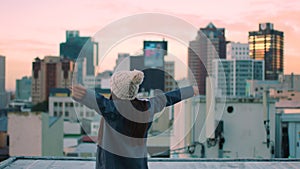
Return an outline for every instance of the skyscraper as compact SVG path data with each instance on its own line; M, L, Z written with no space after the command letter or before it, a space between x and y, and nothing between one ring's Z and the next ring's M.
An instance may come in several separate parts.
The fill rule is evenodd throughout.
M268 80L278 80L279 74L283 74L284 68L283 66L284 62L283 58L284 46L284 33L280 31L274 29L273 24L271 23L260 23L259 26L259 31L253 31L249 32L249 39L250 57L256 60L264 60L265 62L265 79Z
M67 88L72 84L73 63L71 60L67 59L63 59L59 57L51 56L46 56L43 60L36 58L32 66L32 103L34 104L48 100L49 95L51 87L52 88Z
M3 108L5 108L7 103L7 96L5 88L5 57L0 55L0 109Z
M24 77L21 78L23 79L17 79L16 82L16 91L15 96L16 94L16 99L27 100L31 97L31 81L32 81L31 77L24 76Z
M209 23L205 28L200 28L197 35L196 40L190 41L188 51L188 65L192 72L199 88L199 94L205 95L206 91L206 77L212 73L212 60L218 58L226 58L226 49L225 28L216 28L213 23ZM189 75L189 78L192 78L192 75Z
M79 31L75 30L76 31L66 31L66 42L60 43L60 56L63 58L68 58L77 63L77 82L82 83L83 83L85 77L88 76L94 76L95 74L95 70L98 65L98 43L93 41L94 40L90 37L82 37L79 35ZM83 57L78 58L80 54Z

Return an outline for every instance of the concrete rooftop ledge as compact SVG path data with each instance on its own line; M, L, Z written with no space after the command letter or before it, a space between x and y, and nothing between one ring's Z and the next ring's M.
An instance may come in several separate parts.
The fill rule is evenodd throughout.
M180 159L172 158L174 159L162 158L150 158L149 161L149 169L193 169L195 168L199 169L224 168L233 169L231 168L252 169L268 168L277 169L296 169L300 168L300 159L200 159L196 158L184 159ZM41 169L47 168L50 169L56 169L60 168L69 169L94 168L95 164L95 158L88 158L66 157L30 157L19 156L15 157L12 157L0 163L0 169L16 169L20 168Z

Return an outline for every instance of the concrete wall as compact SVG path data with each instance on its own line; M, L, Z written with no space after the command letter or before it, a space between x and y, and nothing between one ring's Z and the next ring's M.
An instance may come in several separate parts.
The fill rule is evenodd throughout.
M223 157L232 158L271 158L270 150L264 142L266 142L266 133L264 124L265 116L263 110L263 106L262 102L231 102L229 101L224 104L218 102L216 106L216 111L221 112L219 119L216 115L216 121L223 120L224 124L224 135L225 141L223 149L224 151ZM206 146L206 157L211 158L218 158L218 144L212 147L208 147L203 129L205 126L205 120L201 120L196 122L194 129L195 141L203 142ZM274 104L271 104L269 109L270 113L270 135L271 141L275 142L275 109ZM199 115L205 117L203 112L206 112L205 103L199 103L200 108ZM227 110L230 105L233 109L233 113L229 113ZM200 149L195 152L200 156Z
M223 135L225 139L225 142L223 146L223 158L271 158L271 147L275 140L275 108L274 103L272 100L269 107L270 117L270 138L271 142L269 148L267 148L266 141L266 132L264 124L266 117L263 111L264 110L263 106L262 99L227 99L226 102L218 100L216 101L215 114L214 118L216 122L222 120L224 123ZM217 141L215 145L207 145L208 135L206 130L207 122L206 107L205 98L196 97L192 102L185 101L177 105L177 108L175 112L174 129L171 141L171 150L187 146L197 142L204 144L205 148L205 157L210 158L219 158L219 146ZM201 157L201 146L197 145L194 154L190 154L186 151L182 154L174 156L174 154L170 157ZM233 107L233 113L228 113L228 107ZM215 123L215 128L216 128L218 123Z
M175 106L173 128L171 136L170 147L171 151L172 150L184 147L190 144L191 140L192 118L192 113L191 109L192 103L191 99L188 99L176 104ZM189 156L186 154L180 154L177 156L176 154L176 157L180 157L184 158ZM171 154L171 157L175 157L174 154Z
M8 113L8 133L10 138L9 141L9 155L12 156L41 156L42 154L42 120L41 122L42 117L41 113Z
M57 118L54 122L50 123L49 122L49 118L48 114L44 113L42 113L42 124L43 128L42 133L42 155L45 156L63 156L63 118Z
M67 121L62 122L64 123L63 128L64 134L81 134L81 127L80 123L74 123Z

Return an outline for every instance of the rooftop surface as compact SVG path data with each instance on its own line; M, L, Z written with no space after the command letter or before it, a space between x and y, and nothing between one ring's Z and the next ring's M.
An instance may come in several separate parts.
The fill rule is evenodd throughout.
M300 159L149 159L149 169L212 169L216 169L220 168L225 169L270 169L300 169ZM95 166L95 158L90 158L52 157L12 157L7 160L0 163L0 169L58 169L93 169Z

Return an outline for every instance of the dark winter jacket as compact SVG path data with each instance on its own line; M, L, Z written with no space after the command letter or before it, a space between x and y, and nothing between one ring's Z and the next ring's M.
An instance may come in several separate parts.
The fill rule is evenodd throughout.
M98 169L148 169L147 160L147 149L146 145L147 137L147 133L151 125L154 114L162 111L166 107L174 104L191 97L195 94L192 87L187 87L165 93L161 93L152 98L146 99L122 100L118 99L108 99L101 95L89 90L83 99L79 101L88 107L97 111L103 118L98 135L98 143L96 167Z

